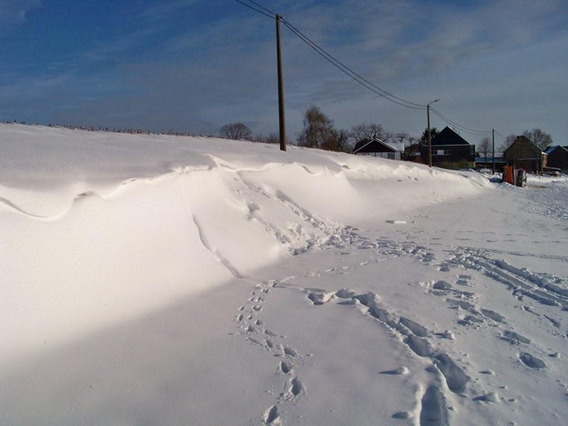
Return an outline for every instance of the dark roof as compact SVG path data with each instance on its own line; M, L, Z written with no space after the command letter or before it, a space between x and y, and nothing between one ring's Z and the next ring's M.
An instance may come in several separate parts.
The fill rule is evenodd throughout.
M563 146L557 145L555 146L549 147L545 152L546 154L550 154L551 153L557 149L565 150L568 151L568 146Z
M356 143L356 144L353 150L353 154L369 152L396 152L396 150L379 139L375 138L371 140L369 139L364 139Z
M431 142L433 146L448 145L471 145L467 141L448 127L446 127L434 137Z
M541 148L540 148L529 139L524 136L518 136L514 142L508 147L503 151L504 157L508 157L508 153L513 152L521 152L525 153L529 152L533 152L537 155L544 153Z

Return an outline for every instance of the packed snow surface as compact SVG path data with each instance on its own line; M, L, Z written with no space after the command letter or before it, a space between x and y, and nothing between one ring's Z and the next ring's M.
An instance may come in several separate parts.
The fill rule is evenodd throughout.
M0 423L9 425L88 424L248 425L253 424L398 425L563 424L568 416L568 181L564 178L531 177L524 189L491 182L486 176L470 171L451 172L403 162L290 147L283 153L277 146L209 138L117 134L9 124L0 124L0 317L2 344L0 355Z

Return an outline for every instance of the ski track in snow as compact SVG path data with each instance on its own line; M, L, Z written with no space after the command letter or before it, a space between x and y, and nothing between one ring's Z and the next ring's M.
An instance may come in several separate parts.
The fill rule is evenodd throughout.
M476 249L465 247L460 247L456 252L450 255L448 259L440 267L441 271L461 266L471 269L481 271L495 280L504 284L511 290L512 294L521 300L524 295L544 304L554 306L568 307L568 289L565 285L561 285L563 280L550 274L541 274L522 269L517 268L503 260L490 259L485 253L484 249Z
M353 269L399 257L408 256L443 273L455 270L459 271L454 281L440 280L418 284L426 288L430 296L443 298L449 309L459 311L457 325L471 329L491 328L496 340L520 348L517 354L518 362L532 370L547 369L546 363L534 353L541 352L534 342L511 329L506 317L497 311L479 306L470 271L476 271L505 286L510 292L511 297L521 302L527 297L542 305L557 307L555 316L541 313L533 306L523 306L525 312L550 322L560 333L563 326L561 312L567 310L568 292L565 280L552 274L531 272L490 256L500 252L460 246L448 251L445 259L438 263L433 250L411 241L398 241L381 238L372 241L358 234L358 229L349 227L342 233L349 236L336 245L346 257L356 250L374 250L371 260L348 266L335 267L319 271L305 272L304 277L318 277L349 273ZM514 398L507 399L499 396L496 389L467 391L472 379L452 354L440 348L439 342L456 340L455 334L448 330L442 331L430 330L427 326L406 316L399 315L390 307L381 301L380 295L372 292L358 293L348 288L341 288L336 291L327 291L301 287L302 298L298 298L298 304L306 300L316 307L329 303L358 306L360 312L376 321L378 326L388 328L408 350L432 364L426 370L433 374L433 380L417 392L415 406L419 407L419 413L397 412L392 414L392 419L406 419L414 417L420 425L451 425L452 408L449 401L452 394L480 403L512 403ZM264 282L254 287L247 302L241 306L235 318L242 337L276 359L275 374L282 376L282 389L275 401L261 416L264 424L281 425L285 420L287 404L300 404L307 395L306 387L296 372L296 367L308 357L301 354L301 349L291 347L286 344L286 335L275 332L260 319L263 307L273 291L286 291L293 287L284 284L297 278L293 276ZM380 374L404 375L409 373L406 366ZM478 371L476 381L481 377L495 375L490 369ZM552 358L558 354L548 354Z

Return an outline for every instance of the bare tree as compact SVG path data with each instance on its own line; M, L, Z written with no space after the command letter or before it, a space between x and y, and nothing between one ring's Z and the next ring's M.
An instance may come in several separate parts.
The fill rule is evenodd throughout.
M248 140L252 139L252 132L245 124L241 123L232 123L224 125L220 129L220 136L224 138L238 140Z
M543 151L549 148L553 143L551 135L544 132L540 129L533 129L530 131L526 129L522 134L537 146Z
M500 148L500 152L502 153L514 143L517 138L517 136L513 134L511 134L507 136L504 141Z
M377 138L385 142L393 136L383 128L382 125L374 123L363 123L353 126L351 129L351 136L356 143L364 139L372 140L373 138Z
M485 161L486 164L489 152L491 152L492 148L492 144L490 138L488 137L484 137L480 142L478 146L478 152L480 156L484 157Z
M331 151L348 152L348 142L350 137L350 133L346 130L342 129L332 129L329 133L328 137L322 144L321 148L325 150Z
M417 139L409 135L408 133L404 132L400 132L395 134L394 133L393 140L396 142L403 144L404 146L408 146L417 143L418 141Z
M272 132L265 136L261 134L255 136L254 140L255 142L259 142L271 144L275 144L279 143L279 137L278 133L274 132Z
M327 117L317 106L311 106L305 113L303 122L304 126L303 130L299 133L297 141L298 145L311 148L322 148L333 137L332 133L334 129L332 120Z

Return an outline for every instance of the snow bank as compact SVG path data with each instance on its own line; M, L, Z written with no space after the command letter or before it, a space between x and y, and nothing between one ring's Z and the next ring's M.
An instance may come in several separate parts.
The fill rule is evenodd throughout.
M156 310L183 297L218 286L235 277L247 276L258 268L306 250L337 246L353 237L348 225L354 221L397 220L416 207L477 194L489 185L476 173L442 171L408 163L291 147L285 154L276 146L207 138L154 135L131 135L5 124L0 125L0 235L1 301L0 318L3 330L3 361L61 344L77 336Z

